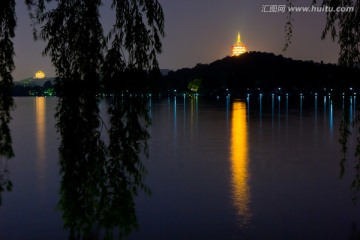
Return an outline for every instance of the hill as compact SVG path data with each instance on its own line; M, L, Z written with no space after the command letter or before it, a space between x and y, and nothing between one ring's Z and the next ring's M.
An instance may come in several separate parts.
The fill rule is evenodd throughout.
M54 84L55 80L55 78L45 78L37 79L30 77L32 78L28 78L18 81L14 81L14 85L16 86L29 87L40 86L40 87L44 86L44 84L48 81L50 81L51 84Z
M271 53L255 52L249 52L236 57L226 57L208 64L197 64L193 69L185 68L170 72L157 83L157 87L163 92L177 90L177 92L187 92L192 90L196 90L200 93L205 94L216 94L229 92L236 93L242 93L255 91L270 92L280 89L287 92L296 92L325 91L331 89L335 91L344 91L350 88L356 89L360 89L360 83L359 79L360 73L359 69L348 68L332 64L317 63L312 61L303 61L295 60ZM193 88L194 84L198 84L197 88Z
M162 69L160 75L143 74L131 76L124 75L125 79L121 78L117 83L121 83L119 87L126 89L126 82L131 82L130 86L135 85L135 89L147 89L144 91L163 93L199 93L205 95L218 95L232 93L230 94L240 95L257 92L266 93L313 93L324 94L330 92L346 92L350 89L360 93L360 68L349 68L332 64L317 63L312 61L303 61L295 60L271 53L257 52L249 52L236 57L226 57L208 64L198 64L193 68L186 68L173 71ZM37 79L30 78L15 82L13 95L18 96L52 96L56 94L54 87L54 78ZM127 88L127 92L132 90Z
M46 78L38 79L32 78L28 78L20 81L14 81L13 95L16 96L51 96L55 95L55 92L53 86L55 82L55 78Z

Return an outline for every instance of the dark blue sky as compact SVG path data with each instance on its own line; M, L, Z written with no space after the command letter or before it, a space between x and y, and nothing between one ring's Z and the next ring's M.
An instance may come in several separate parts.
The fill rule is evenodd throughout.
M194 66L198 63L209 63L215 60L220 59L230 54L231 45L236 41L237 32L240 31L242 40L248 47L250 51L262 51L271 52L295 59L321 61L335 63L339 52L339 47L328 38L324 40L319 39L325 23L325 13L294 13L294 35L290 46L287 52L282 52L284 45L284 30L287 13L261 13L262 5L284 4L285 0L281 1L269 0L260 0L256 1L250 0L183 0L179 1L171 0L159 0L163 7L165 15L165 29L166 35L163 41L163 53L158 56L160 68L175 69ZM27 8L22 1L17 1L17 8L18 26L16 31L15 46L16 57L15 59L16 69L13 74L15 80L19 80L33 76L37 70L43 70L49 76L55 75L48 57L43 57L41 53L45 45L44 42L33 40ZM101 12L104 29L108 29L112 25L113 15L109 13L110 0L106 0ZM309 6L310 1L295 2L295 6Z

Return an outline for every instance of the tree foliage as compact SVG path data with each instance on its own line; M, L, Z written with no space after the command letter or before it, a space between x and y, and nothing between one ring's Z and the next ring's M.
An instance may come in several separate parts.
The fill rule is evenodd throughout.
M159 67L155 55L161 51L161 43L160 39L164 34L164 17L161 6L157 0L113 0L111 7L116 16L114 24L109 33L105 35L100 20L99 9L103 2L99 0L60 0L56 1L48 0L26 0L30 8L34 27L34 36L46 41L47 45L43 53L50 56L58 77L58 85L66 84L70 81L78 83L77 90L97 92L103 84L108 85L114 81L121 81L126 71L150 70ZM55 7L45 8L50 3L55 1ZM40 25L41 31L37 32Z
M12 140L11 139L10 130L7 124L11 121L10 111L13 106L12 90L13 84L13 78L11 74L15 67L13 59L14 55L14 48L12 40L15 35L16 20L15 11L15 0L10 0L8 1L1 1L0 6L0 155L5 156L9 158L14 155L11 144Z
M99 118L99 111L97 99L95 95L71 96L65 95L59 99L56 116L58 120L57 127L61 140L59 149L61 182L59 207L63 214L64 225L69 231L69 239L86 239L95 238L112 239L115 228L121 238L138 227L136 214L134 197L141 191L148 193L149 189L144 185L144 178L146 171L141 160L141 154L148 155L147 141L149 135L146 129L150 122L147 106L144 98L139 98L127 96L121 97L116 96L105 103L109 105L108 112L109 122L105 122Z
M317 92L319 94L324 94L332 88L335 94L340 94L350 88L359 89L360 85L358 78L360 70L333 64L328 64L316 63L312 61L303 61L295 60L271 53L257 52L249 52L236 57L226 57L208 64L199 64L190 69L188 68L181 69L171 72L158 81L158 86L162 87L162 92L171 92L175 89L179 92L185 92L192 88L196 90L196 85L199 86L198 92L205 95L212 94L221 95L230 93L242 96L250 92L257 93L261 88L261 92L270 94L280 87L284 93L288 93L292 95L303 93ZM196 83L196 79L201 79L201 83Z
M80 89L87 91L93 91L99 88L100 65L103 60L102 52L104 44L102 27L99 20L99 9L101 1L97 0L83 1L58 1L57 6L47 11L42 0L38 0L37 7L34 16L38 24L42 25L40 33L35 32L35 36L47 41L46 47L43 53L49 55L56 71L57 78L62 80L57 81L59 85L66 84L70 81L80 83L85 81L86 85L82 84Z
M360 0L313 0L309 2L313 5L318 4L321 6L327 7L333 11L326 11L326 23L320 38L325 39L328 34L333 41L337 41L340 47L339 60L339 64L352 67L359 66L360 60L360 17L359 19L360 11ZM290 11L289 14L288 20L285 26L286 41L285 46L285 50L291 42L292 34L292 26L293 18ZM353 7L354 11L337 11L337 9L346 8L349 7ZM295 0L287 0L287 6L293 6Z
M354 11L350 12L332 11L327 12L327 18L326 25L322 34L323 40L328 33L334 41L337 40L340 46L339 60L339 64L354 67L359 66L360 60L360 20L359 16L360 12L360 0L323 0L322 3L323 6L327 6L335 10L338 8L354 7ZM317 2L314 0L314 4Z
M150 71L158 68L156 56L161 50L161 38L164 34L164 16L160 5L157 0L113 0L111 7L116 17L110 32L105 34L99 19L102 0L25 0L31 10L34 28L34 36L46 41L47 45L43 53L50 56L57 74L56 89L59 99L56 116L57 120L57 129L61 137L59 150L60 162L61 183L59 208L63 211L64 226L70 230L70 239L87 239L92 237L94 229L100 228L105 239L112 239L113 229L117 229L121 237L137 227L134 197L140 191L149 192L143 181L145 171L140 154L147 154L147 140L149 136L146 128L150 122L146 103L139 95L122 97L114 95L108 108L109 122L104 122L100 116L98 93L104 89L110 89L115 86L114 92L121 93L130 80L135 82L145 76Z
M14 153L12 147L12 139L9 124L11 117L10 111L11 111L14 105L12 96L13 78L11 74L15 67L13 59L14 55L14 48L12 40L15 36L16 19L15 8L15 0L0 1L0 158L0 206L2 202L1 192L6 191L11 191L12 187L12 183L10 179L9 172L7 165L7 160L13 157ZM5 156L5 159L1 158Z
M358 68L360 64L360 0L311 0L313 5L318 3L322 6L325 6L332 10L326 13L326 23L323 31L321 37L323 40L328 34L333 41L337 41L340 47L339 57L338 61L340 65ZM349 109L347 105L344 111L340 127L340 137L339 141L341 145L341 150L344 154L344 158L340 160L341 172L341 176L343 176L345 172L345 168L347 160L346 155L348 148L347 148L350 137L353 133L352 128L356 129L358 127L360 120L360 115L356 116L355 120L351 120L349 117ZM357 143L355 149L355 164L354 162L355 169L354 178L351 186L353 190L353 199L355 200L360 189L360 138L358 135L356 139ZM286 24L286 36L292 35L292 25ZM353 7L353 11L338 11L336 10L343 8L345 9L349 7ZM293 0L288 0L288 3L292 4ZM358 133L360 133L360 128L358 128Z
M13 79L11 73L15 68L13 59L14 55L14 49L12 40L15 35L16 20L15 9L15 0L9 0L7 1L1 1L0 4L0 68L1 92L2 94L7 93L8 89L5 87L11 86Z
M103 70L105 81L112 81L117 79L127 68L131 70L141 70L145 69L149 70L153 68L158 68L158 64L155 55L161 51L161 44L160 37L164 35L164 16L160 4L156 1L152 0L140 1L118 0L114 0L112 6L116 13L116 22L107 37L107 41L111 41L111 46L106 55ZM145 15L147 22L143 21Z
M339 64L354 67L359 67L360 61L360 0L323 0L321 4L335 10L344 7L354 7L354 11L350 12L333 11L327 12L326 19L326 24L322 36L323 40L329 33L333 41L338 41L340 47L339 60ZM339 133L341 134L339 141L341 145L344 156L340 163L341 167L341 176L343 176L345 172L347 146L349 138L352 133L350 125L351 123L355 130L358 125L360 117L359 114L353 122L349 118L348 107L345 107ZM360 137L357 137L357 144L355 148L355 169L354 178L351 187L353 191L353 199L355 200L360 189ZM314 4L318 1L314 0ZM360 132L360 127L357 131Z

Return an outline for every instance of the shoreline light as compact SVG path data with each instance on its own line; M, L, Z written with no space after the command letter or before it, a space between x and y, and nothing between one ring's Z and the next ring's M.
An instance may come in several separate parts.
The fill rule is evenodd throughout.
M246 45L241 42L240 32L239 34L238 32L237 41L232 47L231 56L239 56L244 53L248 51Z

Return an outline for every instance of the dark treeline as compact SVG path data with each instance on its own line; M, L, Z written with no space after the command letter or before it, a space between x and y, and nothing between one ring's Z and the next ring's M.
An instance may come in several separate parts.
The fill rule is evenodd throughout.
M173 93L175 89L177 93L198 93L204 95L218 95L230 93L240 95L246 93L259 91L263 93L279 92L279 87L282 93L305 93L316 92L320 94L326 92L333 90L333 92L346 92L351 88L355 91L360 91L360 69L356 68L351 68L334 64L317 63L312 61L305 61L295 60L271 53L255 52L250 52L237 57L226 57L209 64L197 64L193 69L185 68L175 71L171 71L166 75L161 77L161 74L155 70L150 73L143 71L131 71L122 73L119 77L122 81L113 81L103 85L99 93L112 94L117 88L117 93L135 92L150 93L160 93L164 94ZM50 83L43 86L27 86L15 85L13 93L14 96L52 96L57 95L58 91Z
M154 91L159 92L155 85L160 81L161 74L158 69L154 69L149 75L149 71L141 70L137 70L125 71L119 74L117 81L108 81L108 79L100 77L100 86L96 89L94 91L95 94L112 94L135 93L149 93ZM61 84L52 84L51 81L47 80L42 84L36 84L20 83L14 84L12 92L12 96L58 96L61 94L62 88ZM71 84L72 91L72 95L76 95L81 94L84 90L88 89L88 82L80 81L75 84ZM63 82L59 77L58 79L59 83Z
M218 94L230 92L239 94L251 91L272 92L280 88L284 92L309 92L313 91L320 92L325 90L323 89L338 91L347 91L351 86L354 90L360 88L359 80L360 70L331 64L316 63L312 61L301 61L274 55L273 53L253 52L245 53L238 57L226 57L209 64L197 64L194 68L190 69L186 68L171 72L160 80L156 85L160 91L171 91L184 92L189 91L189 84L196 79L200 80L201 84L198 90L199 94Z

